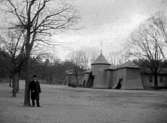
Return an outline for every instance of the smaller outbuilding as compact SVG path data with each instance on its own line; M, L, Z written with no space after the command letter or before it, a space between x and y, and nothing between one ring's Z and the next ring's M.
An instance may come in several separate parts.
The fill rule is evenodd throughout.
M108 69L106 69L108 77L107 77L110 84L109 86L111 86L108 88L119 89L144 89L141 78L140 69L137 65L130 61L129 61L125 63L116 67L114 66L113 68L113 66Z

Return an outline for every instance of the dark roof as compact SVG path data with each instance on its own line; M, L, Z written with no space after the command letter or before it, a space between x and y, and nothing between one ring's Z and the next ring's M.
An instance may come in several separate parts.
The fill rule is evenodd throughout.
M87 74L88 74L92 72L89 68L88 70L87 70L82 73Z

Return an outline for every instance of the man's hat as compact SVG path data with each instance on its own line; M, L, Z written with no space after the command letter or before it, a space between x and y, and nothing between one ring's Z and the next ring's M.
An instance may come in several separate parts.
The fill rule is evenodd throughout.
M37 75L33 75L33 77L37 77Z

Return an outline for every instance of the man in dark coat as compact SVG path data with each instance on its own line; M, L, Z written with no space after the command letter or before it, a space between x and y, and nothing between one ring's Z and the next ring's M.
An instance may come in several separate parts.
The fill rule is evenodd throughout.
M36 102L37 107L40 107L39 99L39 95L41 92L40 84L37 79L37 77L35 74L33 77L33 81L30 82L29 87L30 92L31 96L32 104L33 108L35 105L35 100Z

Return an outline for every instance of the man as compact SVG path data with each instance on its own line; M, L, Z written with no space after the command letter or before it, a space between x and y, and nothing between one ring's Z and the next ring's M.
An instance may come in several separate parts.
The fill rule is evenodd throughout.
M35 105L35 101L38 108L39 107L40 107L39 99L39 95L41 92L40 84L39 83L37 79L37 77L35 74L33 77L33 81L30 82L29 87L30 92L31 96L32 104L33 108Z

